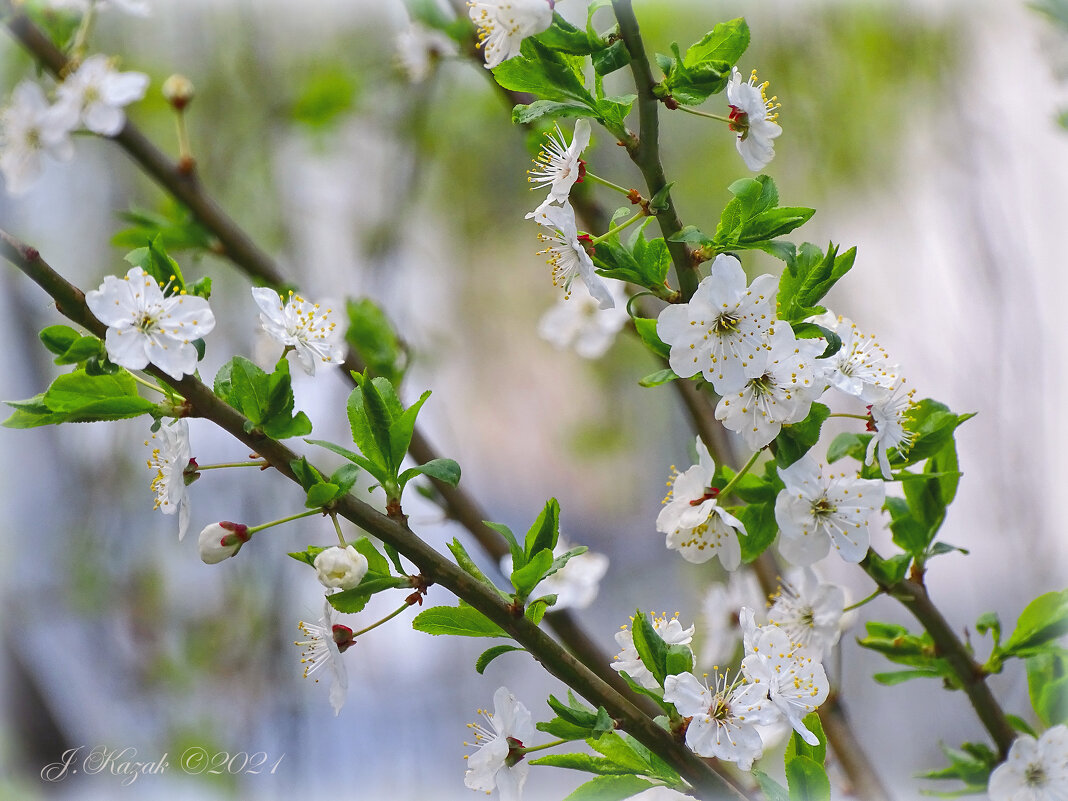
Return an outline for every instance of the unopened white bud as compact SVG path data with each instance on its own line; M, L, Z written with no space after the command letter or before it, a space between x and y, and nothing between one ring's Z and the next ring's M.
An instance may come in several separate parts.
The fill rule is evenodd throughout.
M344 548L336 546L325 549L316 556L313 563L320 581L325 587L346 590L356 587L368 571L368 563L366 558L350 545Z

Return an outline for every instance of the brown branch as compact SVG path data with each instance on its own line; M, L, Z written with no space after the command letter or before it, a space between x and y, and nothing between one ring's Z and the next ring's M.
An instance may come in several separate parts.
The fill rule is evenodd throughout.
M439 584L482 613L527 650L552 674L592 703L603 706L622 728L679 772L703 798L716 798L726 785L738 799L748 798L736 782L716 773L710 765L697 756L537 626L513 609L496 591L464 571L420 539L402 519L384 515L350 493L333 503L331 510L390 545L414 564L428 581ZM146 371L181 394L194 415L211 421L268 461L281 475L300 484L290 465L298 455L281 443L252 428L247 419L220 399L193 375L176 380L152 366ZM57 308L69 319L102 338L107 328L94 317L84 302L84 294L53 270L40 256L38 251L0 230L0 253L56 300Z

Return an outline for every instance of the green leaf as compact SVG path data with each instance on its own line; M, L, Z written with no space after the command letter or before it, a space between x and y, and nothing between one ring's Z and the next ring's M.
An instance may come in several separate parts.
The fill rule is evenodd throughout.
M294 402L288 361L283 357L278 362L274 371L267 379L267 398L265 408L261 411L262 429L266 435L275 439L283 439L295 436L305 436L311 432L312 426L310 421L303 411L293 414Z
M894 686L916 678L932 678L936 679L941 677L942 673L936 669L912 669L908 670L889 672L882 672L873 674L873 680L880 684L887 686Z
M129 211L119 212L119 217L129 223L131 227L115 232L110 243L116 247L129 249L146 247L148 243L158 238L167 251L193 250L207 250L213 247L214 237L208 229L198 222L190 210L178 201L173 200L165 203L160 213L132 207ZM191 295L195 294L191 287L187 287Z
M587 742L592 748L606 757L616 764L632 773L638 773L647 774L651 767L648 761L632 747L621 735L614 731L603 732L597 739L591 739Z
M558 12L554 12L550 27L536 36L538 42L553 50L576 55L587 55L594 51L589 37L585 31L578 29L561 16Z
M390 572L389 562L382 555L370 540L363 535L350 545L367 559L369 572L373 572L388 576ZM397 571L403 574L402 570Z
M853 265L856 254L855 246L839 256L837 246L829 242L826 255L815 245L806 242L800 246L793 267L785 270L781 276L777 298L777 313L780 319L790 322L800 322L809 317L823 313L826 309L818 304L831 288Z
M890 526L894 543L900 547L909 554L917 558L923 555L929 542L929 531L923 524L914 517L908 504L905 500L894 497L888 497L885 503L885 508L890 512L891 518Z
M799 756L786 762L786 775L791 801L830 801L831 795L830 784L824 768L816 762L806 757Z
M492 70L497 83L504 88L515 91L531 93L542 99L560 102L577 102L595 110L595 101L584 86L580 71L581 59L574 59L554 51L532 38L526 38L521 45L520 55L503 62Z
M141 266L147 274L155 279L165 290L165 295L174 295L179 294L186 288L182 272L177 262L166 253L162 236L157 234L145 247L136 249L127 254L126 261L137 266Z
M643 665L647 668L662 688L666 674L667 645L656 631L648 616L638 610L633 618L632 629L633 642Z
M1001 651L1006 655L1013 655L1024 650L1052 641L1068 633L1068 590L1043 594L1030 603L1020 615L1015 629Z
M371 423L368 417L362 388L358 385L349 395L346 409L353 441L367 460L384 474L389 472L389 467L372 429Z
M834 439L828 449L827 458L828 462L832 463L848 456L862 463L865 461L867 445L872 436L867 434L839 433Z
M904 578L912 559L910 553L898 554L887 559L881 558L870 550L866 559L871 572L880 585L889 586L895 585Z
M336 444L324 440L310 439L305 439L307 443L319 446L338 454L351 461L371 474L380 481L384 481L386 476L385 472L381 467L376 465L363 456Z
M499 590L487 576L481 570L470 556L458 539L454 538L447 546L457 562L458 566L484 584L493 588L505 599L511 598L507 594Z
M346 302L348 325L345 337L347 343L363 362L372 375L385 377L395 385L400 385L408 362L407 353L388 318L380 307L370 297Z
M531 559L535 554L543 550L547 550L551 553L556 546L559 535L559 523L560 507L557 499L553 498L548 501L536 520L526 534L524 545L527 558Z
M431 394L431 390L426 390L417 401L392 422L388 430L391 465L398 468L402 462L410 444L417 416L422 406Z
M756 560L773 542L778 531L778 525L775 518L774 509L774 501L763 503L751 503L733 513L742 522L748 535L738 537L740 543L743 563L749 564Z
M514 570L526 564L527 560L525 552L518 543L512 531L506 526L488 521L482 521L485 525L499 533L509 546Z
M525 600L541 581L551 566L553 561L552 550L544 549L534 554L523 566L512 571L510 579L519 597Z
M376 379L365 379L359 387L363 397L364 410L376 448L383 458L383 464L388 468L391 475L396 475L399 464L393 457L393 452L390 431L395 419L394 410L387 401L390 394L396 395L387 379L378 378ZM387 385L388 391L383 385Z
M826 739L821 722L817 713L813 712L804 717L802 722L817 738L820 743L816 746L811 746L795 731L791 737L786 749L784 758L787 763L797 757L805 757L812 760L817 764L821 766L825 764L826 756Z
M659 386L679 378L669 367L664 369L657 371L646 376L639 380L639 385L647 388Z
M668 645L665 660L665 671L666 675L674 675L692 672L694 668L693 661L693 652L688 646L682 645Z
M464 605L457 607L448 607L442 606L426 609L413 619L413 629L433 635L447 635L477 637L507 637L508 635L498 626L472 607Z
M357 587L328 595L327 599L333 608L343 613L356 613L362 610L372 595L376 593L391 589L410 589L411 585L408 578L385 575L369 570L364 576Z
M291 460L290 467L301 486L307 491L314 485L323 481L324 479L321 473L309 464L306 457L302 457L298 460Z
M980 615L976 622L975 627L978 634L983 635L990 631L993 638L995 651L999 647L1001 638L1001 624L999 616L994 612L987 612Z
M235 356L219 370L215 378L214 387L216 394L231 406L243 414L256 427L260 427L268 405L269 393L269 379L266 373L251 361L241 356Z
M421 474L443 482L453 487L457 486L460 479L461 471L459 466L454 460L445 458L438 458L405 470L398 476L398 482L402 487L412 478Z
M39 333L40 340L49 351L55 355L60 356L64 355L74 343L83 337L77 330L65 325L53 325L42 329Z
M622 39L618 39L606 48L596 51L592 55L592 62L595 72L602 76L609 74L628 65L631 59L625 43Z
M613 135L622 138L626 132L626 120L631 112L634 103L637 99L637 95L630 94L618 96L606 97L596 100L596 115Z
M545 100L537 100L530 104L513 106L512 115L512 121L516 124L530 124L544 117L549 117L557 119L571 117L600 117L600 100L596 108L592 108L584 104L569 102L561 102Z
M733 66L749 46L750 32L744 18L737 18L716 25L713 30L687 49L685 60L688 65L695 65L703 61L718 61Z
M581 785L566 797L563 801L621 801L655 785L648 781L632 775L606 776L597 777Z
M986 790L990 773L998 761L998 757L986 744L964 743L959 751L941 744L941 750L951 764L943 769L934 770L919 774L920 778L939 780L958 780L964 782L972 792L981 792Z
M331 503L338 495L339 491L339 487L335 484L324 482L319 482L310 487L307 492L307 499L305 505L309 508L315 508L324 507Z
M476 670L481 676L489 664L498 657L506 653L513 651L524 651L525 649L521 647L510 645L498 645L490 648L483 652L478 658L476 662Z
M24 401L10 401L6 403L17 411L3 423L6 428L27 428L67 422L88 422L127 419L156 411L158 406L137 394L137 384L128 372L94 375L80 369L57 377L45 393Z
M639 336L645 345L656 355L664 359L668 359L670 352L670 346L662 341L659 336L656 329L656 320L651 318L645 318L635 317L631 319Z
M812 404L808 416L802 421L795 424L783 425L780 432L775 440L776 445L775 454L777 464L783 468L788 467L802 458L819 440L822 424L830 416L830 410L826 405L817 402Z
M761 771L754 769L752 774L768 801L790 801L789 793L786 788L782 787L779 783Z
M631 770L614 762L607 758L594 756L582 753L567 753L563 754L553 754L530 761L532 765L542 765L577 770L603 775L623 775L632 774Z

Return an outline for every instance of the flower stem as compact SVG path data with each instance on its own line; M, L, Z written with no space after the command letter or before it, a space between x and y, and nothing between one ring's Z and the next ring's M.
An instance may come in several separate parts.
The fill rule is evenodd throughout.
M851 611L860 608L873 600L882 594L883 592L882 588L878 588L871 594L860 601L844 608L843 612Z
M176 110L176 124L179 152L179 164L192 164L193 158L186 125L185 120L185 112L183 108Z
M721 490L718 494L718 498L725 499L732 492L739 482L742 477L753 467L763 450L764 449L760 449L753 454L747 462Z
M848 413L832 413L828 416L831 418L848 418L861 420L867 421L871 418L867 415L863 415Z
M80 63L86 49L87 40L95 20L96 2L92 0L82 18L76 33L71 49L71 59L76 64Z
M694 115L725 122L731 124L733 121L728 117L698 110L679 103L678 109Z
M584 177L595 183L602 185L628 196L630 195L631 191L619 185L602 178L594 174L587 170Z
M334 526L339 540L340 546L343 548L347 547L347 543L343 535L336 513L331 512L329 515Z
M361 630L353 633L353 638L360 636L382 625L400 614L409 608L410 604L406 603L401 606L382 619Z
M251 461L227 463L221 463L209 465L197 465L196 472L200 472L206 470L245 467L252 467L263 468L270 465L265 459L261 461Z
M246 532L250 535L265 529L271 527L302 518L321 513L322 509L316 508L287 517L256 526L250 526Z
M640 211L632 217L616 227L610 229L603 234L590 240L589 245L596 245L633 224L635 222L647 216L644 211Z
M558 740L534 746L524 746L522 750L524 755L534 752L547 749L553 747L564 744L569 741L562 739L558 739Z
M169 393L158 385L147 380L139 376L131 371L127 371L137 383L162 394L166 396L170 396L170 393Z

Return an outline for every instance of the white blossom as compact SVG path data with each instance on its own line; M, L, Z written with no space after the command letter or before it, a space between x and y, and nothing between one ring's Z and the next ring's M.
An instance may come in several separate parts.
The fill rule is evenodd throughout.
M879 387L893 388L899 381L898 367L890 363L888 354L872 336L861 333L854 322L846 318L828 313L814 317L810 321L836 333L841 339L841 347L834 355L816 362L829 384L845 394L862 398L868 390Z
M720 395L741 390L747 378L745 370L763 346L763 337L774 321L774 303L777 279L767 274L758 276L747 289L745 273L736 257L722 254L715 258L709 276L703 279L688 303L670 305L660 312L657 323L657 332L661 340L670 345L669 364L676 375L687 379L700 371Z
M618 672L628 674L633 681L648 689L654 689L659 686L654 676L642 662L634 644L632 629L624 625L615 635L615 640L622 650L615 657L611 667ZM650 619L654 629L667 645L690 645L696 628L692 625L684 630L676 615L669 619L666 615L658 616L654 614Z
M294 349L304 371L309 375L315 375L316 363L339 364L344 360L344 351L338 341L337 315L332 308L321 309L320 304L310 302L291 292L284 305L278 293L267 287L256 287L251 290L255 301L260 310L260 319L262 327L271 337L284 346Z
M846 562L859 563L867 553L869 542L868 521L881 508L886 493L883 481L847 477L845 473L836 474L824 468L808 454L789 467L778 469L785 486L776 498L775 517L780 530L779 549L783 557L793 565L806 566L826 556L832 544Z
M781 134L783 129L776 123L778 105L775 97L768 99L766 93L769 82L758 83L755 69L747 82L743 82L738 68L733 66L731 77L726 88L727 97L731 108L730 117L732 130L738 133L736 146L746 165L750 170L759 171L774 158L774 140Z
M365 556L353 547L349 545L344 548L337 546L327 548L317 554L313 561L313 566L316 570L319 581L326 587L344 590L352 589L359 585L368 570L368 562Z
M865 397L870 401L868 430L874 432L866 450L865 463L871 465L877 454L882 476L889 481L892 476L888 453L891 448L903 453L910 449L916 433L907 429L907 416L914 404L912 400L915 390L906 389L904 378L894 389L877 388L868 390Z
M155 507L167 515L178 514L179 530L179 541L183 539L187 531L190 517L189 499L184 472L191 461L191 454L187 420L179 419L172 424L160 426L159 431L151 435L151 440L157 440L162 444L153 448L147 463L148 467L156 472L151 482L151 487L156 496ZM150 441L146 440L145 444L150 446Z
M734 654L741 638L740 619L741 609L745 607L763 610L767 601L753 572L748 570L730 572L726 582L714 582L705 594L702 602L700 664L707 667L728 662Z
M691 718L686 730L685 741L688 747L698 755L737 763L739 768L746 771L750 770L754 761L762 756L763 744L756 727L757 722L775 719L779 715L771 706L766 688L760 685L743 682L730 683L726 674L716 674L714 688L710 688L690 672L666 676L664 684L664 700L673 704L680 715Z
M822 665L811 651L796 643L791 642L786 632L777 626L770 625L756 629L748 639L747 653L742 662L742 671L748 681L766 690L770 701L790 723L793 728L810 745L818 745L818 738L803 724L803 718L818 708L828 697L829 683Z
M548 255L547 262L552 268L552 279L554 286L563 287L565 297L569 297L572 283L577 276L581 279L590 293L598 302L601 309L614 308L615 302L604 280L595 273L591 258L579 238L574 210L566 200L561 206L547 205L525 216L537 222L544 228L538 239L547 246L538 255Z
M555 129L555 136L550 132L546 133L546 141L534 162L536 168L528 171L528 181L532 183L534 188L550 187L549 194L542 205L562 204L568 201L570 192L574 184L583 180L585 168L581 155L590 142L591 126L587 119L580 119L576 122L571 144L567 144L558 124Z
M467 769L465 773L465 784L468 788L489 793L495 788L499 790L501 801L519 801L529 769L529 764L522 760L522 747L533 738L535 730L529 710L505 687L501 687L494 693L494 710L492 714L484 710L478 710L489 726L475 723L467 726L475 732L478 750L467 758Z
M468 0L469 16L478 28L478 45L484 49L485 67L489 70L518 55L523 38L543 32L551 25L553 17L553 0Z
M457 43L441 31L426 26L414 20L406 29L397 35L395 42L396 61L407 79L413 83L421 83L430 73L431 67L434 61L442 57L455 55L457 51Z
M783 629L791 641L810 649L824 659L828 656L839 639L845 604L845 593L840 585L822 582L810 567L790 572L787 580L782 582L779 592L767 614L770 623Z
M718 504L718 490L710 486L715 473L715 465L703 442L697 437L698 463L681 474L673 472L668 482L669 490L656 522L657 531L666 534L666 544L669 549L678 550L686 560L695 563L702 563L716 556L727 571L736 570L741 561L741 549L737 534L746 535L744 524Z
M538 335L560 349L572 347L579 356L589 359L599 358L607 351L629 318L626 308L627 296L622 282L612 281L606 285L615 306L602 310L598 301L589 293L584 284L576 284L571 291L570 296L562 298L542 315L538 325Z
M42 153L58 160L69 160L73 154L73 145L69 135L71 126L49 106L40 87L31 81L23 81L14 88L11 101L0 113L0 167L8 193L14 196L26 194L43 170Z
M991 801L1065 801L1068 797L1068 727L1062 724L1051 727L1037 739L1025 734L1019 734L1011 747L1006 761L993 770L989 780L988 791Z
M56 110L72 128L80 121L89 131L106 136L115 136L123 129L126 119L123 107L144 97L149 83L148 75L137 72L118 72L108 58L100 53L86 59L73 74L69 76L57 87Z
M299 622L298 628L307 639L300 641L294 641L294 645L303 648L301 655L301 664L306 665L303 674L305 678L311 677L327 665L331 678L329 701L337 717L347 696L348 682L347 671L341 657L343 652L355 643L351 628L337 623L337 611L326 601L322 617L315 623ZM319 678L315 677L314 681L318 684Z
M202 561L207 564L216 564L235 555L246 542L251 538L246 525L225 521L208 525L201 532L198 539L198 548Z
M736 391L724 393L715 410L715 416L726 428L740 434L750 450L759 450L775 439L784 424L796 423L806 419L814 399L823 391L825 383L816 377L815 362L817 355L823 351L826 343L823 339L796 339L789 324L778 321L767 333L764 346L758 349L744 367L746 378L744 385Z
M143 369L150 363L177 380L196 371L197 353L192 341L206 335L214 328L215 318L206 299L182 294L166 296L159 284L140 267L133 267L123 279L107 275L101 287L86 294L86 303L98 320L107 326L105 345L109 360L130 370Z

